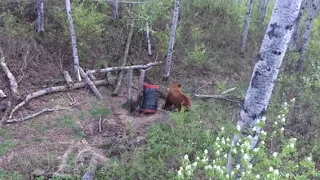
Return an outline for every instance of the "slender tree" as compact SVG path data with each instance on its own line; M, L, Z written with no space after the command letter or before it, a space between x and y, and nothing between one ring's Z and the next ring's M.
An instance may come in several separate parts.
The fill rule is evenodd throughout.
M245 50L246 46L247 39L250 26L251 17L252 13L253 4L253 0L249 0L248 5L245 21L244 25L244 29L242 41L241 46L241 54L243 54Z
M163 76L167 79L168 78L169 78L171 66L172 61L172 57L174 45L175 40L176 30L178 22L179 11L180 7L180 0L175 0L174 11L172 25L170 39L168 51L167 60Z
M309 43L310 42L310 38L314 22L314 19L317 17L319 8L319 1L317 0L308 0L307 5L308 12L308 16L304 32L302 43L300 49L299 48L300 56L298 62L297 61L296 71L302 71L303 62L305 61Z
M77 44L75 31L73 21L72 15L71 6L70 0L66 0L66 6L67 16L69 21L70 33L72 44L73 55L74 61L74 70L78 81L81 81L81 78L79 68L79 61L77 48Z
M302 0L302 2L298 16L296 21L295 28L294 32L291 39L289 43L289 50L292 51L293 51L297 49L300 35L300 26L302 19L303 14L305 7L306 4L306 0Z
M257 126L259 121L262 120L267 110L268 105L279 71L280 67L288 45L289 40L290 40L294 30L294 25L297 18L302 0L277 0L275 4L274 10L262 43L259 53L256 58L256 62L246 94L245 100L236 126L239 128L240 132L233 137L232 145L236 145L241 137L240 134L245 135L250 134L252 137L252 144L251 148L255 148L258 141L261 129ZM241 163L233 157L231 151L228 158L227 169L229 171L233 170L235 163ZM251 134L251 133L254 129L256 130Z
M112 14L113 18L117 19L118 17L119 19L119 0L113 0L112 10Z
M260 0L259 7L259 20L261 24L264 24L265 18L267 13L270 0Z
M36 28L36 32L38 33L40 32L44 32L44 0L37 0L37 13Z

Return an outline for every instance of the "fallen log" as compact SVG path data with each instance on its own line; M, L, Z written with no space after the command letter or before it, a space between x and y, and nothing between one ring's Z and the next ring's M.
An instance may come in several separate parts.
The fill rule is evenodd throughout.
M157 61L159 62L153 62L143 65L126 66L116 67L111 67L98 70L88 70L87 69L86 74L91 73L104 73L114 71L124 70L133 69L146 69L152 66L156 66L162 64L162 61Z
M18 92L18 85L16 80L14 76L11 72L9 68L7 66L5 62L5 59L3 51L1 47L0 48L0 54L1 56L0 61L0 65L2 68L5 74L9 80L10 86L11 91L14 98L19 99L20 97L19 93Z
M94 84L93 83L89 77L80 66L78 66L80 73L81 77L85 79L86 82L94 93L99 99L100 100L104 99L103 98L101 94Z
M66 83L68 87L72 87L74 84L74 82L71 77L68 71L63 71L63 75L65 80L66 80Z
M70 88L69 88L66 86L57 86L43 89L32 93L27 95L23 101L14 107L10 113L9 118L10 119L12 119L13 113L18 110L18 109L24 105L29 101L34 98L48 94L55 92L59 92L71 90L81 88L86 86L86 82L79 82L81 83L76 83ZM100 80L98 81L94 81L93 84L97 86L102 85L106 85L107 83L107 81L105 80Z

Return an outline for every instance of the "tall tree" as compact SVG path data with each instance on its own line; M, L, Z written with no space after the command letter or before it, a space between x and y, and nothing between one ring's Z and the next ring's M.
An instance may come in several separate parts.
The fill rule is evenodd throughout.
M292 51L296 50L297 49L300 35L300 26L302 19L303 13L305 8L306 2L306 0L302 0L302 3L300 9L295 25L295 29L291 39L289 43L289 50Z
M37 13L36 28L36 32L38 33L40 32L44 32L44 0L37 0Z
M67 16L69 21L70 33L72 44L73 55L74 61L74 70L78 81L81 81L81 78L79 68L79 61L77 48L77 44L75 31L73 21L72 15L71 6L70 0L66 0L66 6Z
M112 9L112 14L113 18L117 19L118 17L119 19L119 0L113 0Z
M308 0L307 4L308 16L306 23L305 29L303 37L303 41L299 50L300 54L299 60L298 60L296 68L296 71L302 71L303 62L305 61L309 43L310 42L310 38L314 22L314 19L317 17L319 8L319 0Z
M267 110L268 105L279 71L279 69L287 48L289 40L290 40L294 30L294 25L297 18L302 0L277 0L275 4L274 10L262 43L259 53L256 58L256 62L246 94L245 100L238 120L237 125L240 129L240 134L235 134L233 138L232 145L238 144L241 135L250 134L252 137L252 144L251 148L255 148L258 141L261 129L257 126L259 121L263 118ZM227 166L227 170L230 171L234 168L235 163L240 163L233 157L230 151ZM249 133L256 129L253 134Z
M265 18L267 13L270 0L260 0L259 7L259 19L260 23L264 24Z
M176 30L178 22L179 11L180 7L180 0L175 0L174 11L172 25L170 39L168 51L167 60L163 76L164 76L165 79L169 78L171 66L172 61L172 57L174 45L175 40Z
M248 8L247 9L245 21L244 28L243 36L242 40L241 49L241 54L243 54L245 50L246 46L247 39L250 26L251 17L252 13L253 4L253 0L249 0L248 4Z

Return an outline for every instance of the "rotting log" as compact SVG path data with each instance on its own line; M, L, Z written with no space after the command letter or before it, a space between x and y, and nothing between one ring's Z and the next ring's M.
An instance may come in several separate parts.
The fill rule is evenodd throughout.
M71 77L68 71L64 70L66 71L63 71L63 75L65 80L66 80L66 83L68 87L72 87L74 84L74 82Z
M153 62L143 65L124 66L118 67L111 67L98 70L88 70L87 69L86 74L91 73L104 73L109 72L122 70L135 69L146 69L150 67L155 66L162 64L162 61L157 61L159 62Z
M79 65L80 76L81 74L82 78L84 78L86 82L94 93L99 99L100 100L104 99L103 98L101 94L97 88L96 87L91 80L80 66Z
M89 73L87 74L92 81L94 81L98 79L91 73Z
M86 82L79 82L81 83L76 83L70 88L69 88L66 86L57 86L43 89L32 93L27 95L23 101L14 107L10 113L9 118L10 119L12 119L13 113L32 99L37 97L52 93L56 92L60 92L65 91L76 89L84 87L87 85ZM106 85L108 82L105 80L98 80L100 81L95 81L92 83L96 86L102 85Z

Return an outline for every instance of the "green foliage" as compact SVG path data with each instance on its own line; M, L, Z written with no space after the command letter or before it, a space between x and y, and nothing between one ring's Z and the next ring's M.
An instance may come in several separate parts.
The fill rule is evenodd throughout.
M2 169L0 169L0 180L21 180L25 179L23 176L16 172L12 172L6 171Z
M160 52L164 53L168 53L169 42L170 40L171 31L171 27L167 26L162 32L162 30L156 31L155 30L154 35L157 39L157 45L159 48ZM175 41L175 46L180 42L182 38L182 34L181 27L178 26L176 30Z
M11 37L27 37L32 30L32 24L24 22L16 16L15 16L8 11L0 14L0 18L2 17L3 24L2 28L0 25L0 35L4 36L5 35Z
M1 129L0 130L0 156L4 155L5 152L10 149L14 147L16 144L13 140L13 132L7 129L3 129L5 128Z
M217 137L215 142L207 146L208 148L193 160L186 154L182 160L182 164L177 173L177 179L193 179L201 173L207 178L224 179L233 179L236 177L246 179L289 179L311 179L320 177L320 173L316 171L315 163L310 156L298 158L298 154L295 145L297 139L293 138L285 138L284 133L284 125L286 121L286 117L289 111L287 102L285 102L277 117L274 121L272 134L267 136L267 132L262 130L260 136L261 140L258 146L253 149L251 149L252 136L240 136L240 141L236 144L232 146L230 138L233 133L222 128ZM235 159L239 159L240 164L237 164L234 169L230 172L227 171L226 167L229 151ZM279 149L275 149L271 144L271 149L266 145L267 143L272 144L274 140L279 141ZM264 116L257 125L262 129L266 125ZM254 135L258 128L253 128L252 132ZM240 132L240 126L236 128Z

